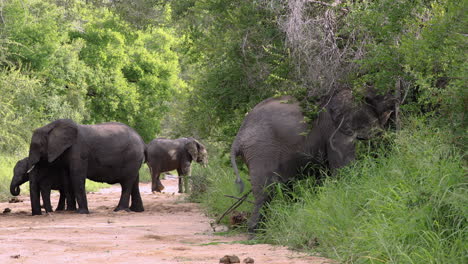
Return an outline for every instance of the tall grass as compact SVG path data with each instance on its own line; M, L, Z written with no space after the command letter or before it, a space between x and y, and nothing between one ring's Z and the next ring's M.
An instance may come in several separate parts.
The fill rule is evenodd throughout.
M312 180L303 180L296 183L292 191L286 195L284 190L280 189L268 208L263 239L267 242L321 252L344 263L468 263L468 235L467 231L468 199L466 169L463 165L462 155L451 146L446 131L430 127L414 120L407 129L397 134L390 151L379 150L379 159L370 155L350 166L342 169L336 177L328 178L322 186L315 186Z
M201 203L211 217L218 217L233 204L237 200L227 197L226 195L237 197L243 196L239 192L234 182L235 180L235 176L234 172L230 166L229 157L228 153L222 153L219 146L207 146L209 153L209 162L207 167L203 167L199 165L192 165L192 190L196 190L190 194L190 199ZM252 210L252 206L249 202L245 202L235 211L244 212L249 212ZM243 178L245 185L244 194L246 190L250 190L250 183L247 179L248 177L245 171L241 171L241 177ZM229 215L222 219L222 223L227 223L229 218ZM252 201L253 199L251 193L246 201Z

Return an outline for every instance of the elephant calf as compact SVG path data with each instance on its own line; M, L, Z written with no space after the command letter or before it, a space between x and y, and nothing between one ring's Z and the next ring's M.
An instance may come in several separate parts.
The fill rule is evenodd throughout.
M147 163L150 169L152 180L152 192L161 192L164 188L159 178L161 173L177 169L179 180L178 184L179 188L179 193L183 193L183 177L190 175L192 159L193 160L206 166L208 156L205 146L193 138L179 138L174 140L162 138L158 138L151 141L147 146ZM185 191L187 192L188 183L185 179Z
M64 169L54 164L50 164L43 162L37 164L32 170L28 171L28 166L29 158L27 157L17 162L14 168L14 175L11 181L10 187L10 191L13 196L16 196L20 194L20 186L32 178L35 179L29 185L38 185L43 202L44 208L47 212L53 212L50 200L50 194L51 190L59 190L60 194L59 202L56 211L61 211L65 209L65 199L67 204L67 210L76 210L76 202L67 182L67 175ZM33 174L33 178L29 176Z

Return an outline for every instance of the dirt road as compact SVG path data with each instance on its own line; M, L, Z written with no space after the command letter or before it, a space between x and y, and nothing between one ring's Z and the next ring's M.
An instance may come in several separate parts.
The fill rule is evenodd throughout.
M144 213L113 212L113 208L117 205L120 194L120 187L116 186L93 193L88 193L89 215L80 215L75 213L61 212L38 216L31 216L29 196L19 196L23 203L0 203L0 263L155 263L159 264L180 263L194 264L219 263L219 259L225 255L237 255L241 261L248 257L253 258L256 263L294 264L313 263L330 263L326 259L309 256L280 247L262 244L252 245L239 244L247 239L245 235L229 237L216 235L210 226L211 219L205 216L197 204L184 202L183 196L176 193L177 183L175 177L162 181L166 188L164 194L151 194L149 184L141 184L140 188L145 208ZM53 204L57 204L58 194L52 194ZM11 213L2 213L5 208L11 208Z

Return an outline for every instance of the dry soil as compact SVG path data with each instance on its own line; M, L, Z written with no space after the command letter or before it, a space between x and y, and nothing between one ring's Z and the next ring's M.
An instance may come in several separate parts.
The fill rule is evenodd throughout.
M253 258L255 263L294 264L311 264L332 263L326 259L311 256L281 247L264 244L248 245L240 243L247 240L247 235L229 236L221 236L216 234L210 224L213 220L204 215L198 204L185 202L184 195L177 194L177 178L172 177L162 181L166 188L162 193L152 195L149 184L139 184L146 212L139 213L127 212L112 212L120 196L120 186L118 185L87 195L90 215L81 215L71 212L56 212L39 216L31 216L29 196L19 196L21 203L0 203L0 263L149 263L166 264L181 263L194 264L217 263L225 255L237 255L241 262L248 257ZM58 193L52 194L52 204L57 205ZM2 213L6 207L12 210L8 213Z

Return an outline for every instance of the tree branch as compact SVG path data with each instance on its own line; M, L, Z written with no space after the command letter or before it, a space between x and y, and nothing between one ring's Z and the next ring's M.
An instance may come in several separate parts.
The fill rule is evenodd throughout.
M332 3L329 3L321 1L307 0L307 2L321 5L331 7L337 7L340 3L341 5L341 0L336 0ZM349 11L347 8L338 8L342 11L346 13Z

